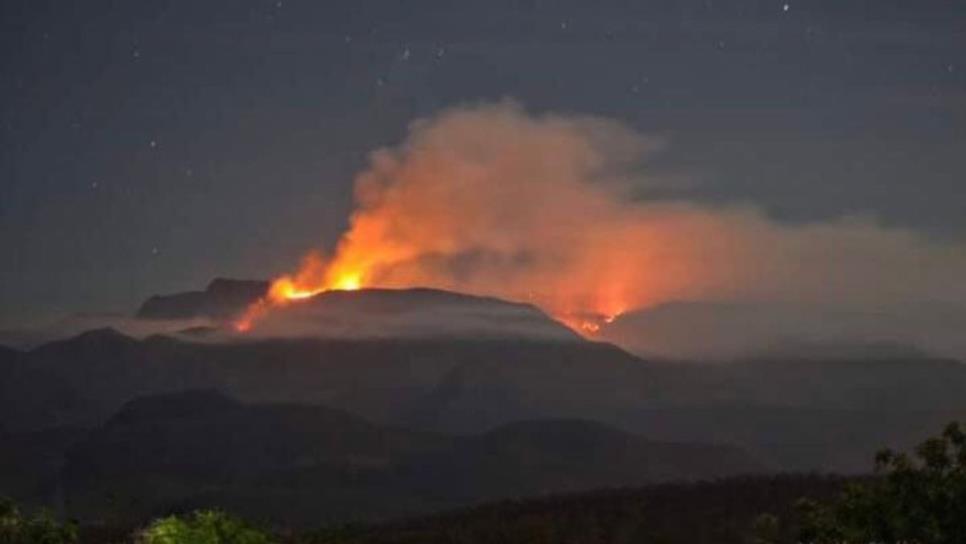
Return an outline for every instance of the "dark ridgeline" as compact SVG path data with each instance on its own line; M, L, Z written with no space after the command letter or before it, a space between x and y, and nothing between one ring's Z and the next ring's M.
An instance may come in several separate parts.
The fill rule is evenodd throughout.
M747 544L754 541L762 518L772 516L779 521L774 539L763 541L778 544L796 544L800 527L797 504L803 498L824 502L837 496L850 480L839 477L815 475L778 475L728 478L709 482L682 482L493 502L431 515L383 522L326 524L307 529L265 523L264 518L249 518L247 522L277 534L276 541L285 544L406 544L446 543L485 544L499 542L508 544L561 543L633 544L648 542L672 544ZM131 525L86 525L81 528L81 543L130 542L137 530Z
M802 498L823 501L838 495L849 480L839 477L815 475L778 475L728 478L709 482L674 483L500 502L414 519L378 524L338 527L300 534L291 541L303 544L325 543L356 544L490 543L527 544L538 542L619 544L638 544L644 542L676 544L745 544L755 542L756 524L766 515L780 519L775 544L795 544L799 527L796 505Z
M567 327L550 318L540 309L530 304L428 288L391 289L369 288L355 291L327 291L287 307L284 312L270 312L260 320L251 335L259 337L391 338L402 337L523 338L547 340L580 341L581 337ZM203 291L193 291L153 297L144 302L135 317L147 321L158 319L208 319L217 327L242 314L246 308L263 297L268 289L268 282L216 279ZM194 325L181 333L202 336L214 332L214 328Z
M761 471L762 466L739 449L721 446L657 443L590 421L521 422L479 435L459 436L414 431L374 424L347 413L318 406L283 404L240 404L212 391L195 391L134 400L69 451L61 479L67 510L85 519L119 519L139 521L168 509L183 511L215 504L250 517L270 519L294 526L312 526L320 523L407 515L504 497L518 497L692 478L708 478Z
M198 506L229 506L241 511L303 523L427 512L489 499L750 472L790 470L864 471L877 447L913 445L929 431L966 414L966 368L956 362L926 358L822 361L764 360L716 366L645 361L608 344L543 336L483 336L425 329L409 337L338 339L285 338L227 342L196 335L154 336L138 340L104 328L21 352L0 349L0 428L4 429L5 463L0 466L0 491L32 504L43 502L96 520L113 515L131 519ZM403 309L464 306L523 316L534 330L556 331L560 325L517 304L424 290L339 294L326 302L340 314L383 315Z
M196 317L208 317L218 319L228 318L238 313L267 293L269 282L260 280L243 280L220 278L214 278L203 291L192 291L166 295L155 295L147 299L137 311L136 317L147 319L184 319Z

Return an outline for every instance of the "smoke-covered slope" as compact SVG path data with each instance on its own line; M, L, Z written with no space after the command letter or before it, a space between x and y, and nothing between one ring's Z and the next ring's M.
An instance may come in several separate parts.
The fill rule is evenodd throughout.
M496 337L518 337L575 341L580 338L567 327L555 321L532 305L435 289L411 288L407 289L364 289L353 291L328 291L274 310L256 320L251 330L240 338L283 338L304 337L327 338ZM237 318L250 306L267 294L268 282L217 278L203 291L194 291L151 297L142 304L136 315L141 321L207 319L224 326L219 337L222 341L230 333L232 321Z
M329 291L273 311L257 322L247 336L259 338L280 338L305 337L351 339L382 338L523 338L543 340L575 342L582 340L572 330L554 320L532 305L433 289L414 288L410 289L365 289L354 291Z
M743 303L675 302L627 312L601 327L600 337L642 356L704 361L727 362L765 356L784 358L821 360L862 359L922 359L927 353L956 358L966 356L966 343L962 332L966 326L966 310L957 306L938 303L908 305L903 307L842 310L833 306L784 303Z

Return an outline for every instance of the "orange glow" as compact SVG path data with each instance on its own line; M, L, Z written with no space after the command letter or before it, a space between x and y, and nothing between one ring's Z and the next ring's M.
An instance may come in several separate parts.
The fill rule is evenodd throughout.
M686 199L644 198L652 193L673 195L693 181L683 173L666 178L647 168L650 157L664 149L666 142L608 119L572 115L530 114L512 101L446 109L437 115L412 123L403 143L371 152L368 167L355 178L355 205L346 231L325 254L311 253L289 274L276 278L265 298L250 306L233 325L244 333L274 309L305 302L320 293L336 290L426 287L531 303L584 336L606 335L606 326L624 312L672 302L709 301L750 301L867 306L916 300L926 284L932 300L950 299L949 286L962 287L960 247L936 244L901 229L883 227L873 218L846 216L831 222L812 222L798 226L775 221L751 204L706 205ZM864 278L887 267L896 273L868 282ZM909 277L931 278L927 281L909 281Z
M357 290L361 288L361 282L360 275L356 274L347 274L340 277L334 284L333 289L339 290L352 291Z
M501 291L493 292L486 289L467 289L462 286L425 277L396 279L388 275L381 281L370 282L366 279L374 277L373 271L390 266L382 260L374 257L382 253L379 247L369 248L365 251L355 248L347 249L344 244L334 260L327 261L314 253L305 258L300 269L292 275L283 275L273 281L266 297L251 305L243 315L234 322L235 330L242 333L250 331L255 323L273 309L304 301L322 293L333 291L353 291L368 287L402 288L424 286L465 291L471 294L496 296L511 300L525 299L544 309L554 318L582 336L593 337L599 333L603 325L611 323L625 310L623 300L597 295L585 301L586 305L575 310L570 304L562 305L561 300L552 294L540 296L529 292L524 296L516 297ZM342 255L353 255L359 252L370 256L364 260ZM358 264L348 265L343 262L350 261ZM396 259L385 259L391 263Z
M591 321L585 321L580 324L580 328L587 333L594 334L600 331L600 327L598 324Z
M288 276L284 276L275 280L270 287L268 296L270 300L276 303L281 304L294 300L307 299L323 291L325 289L303 287L297 286L295 282Z
M370 167L355 179L355 207L346 230L330 252L310 252L293 272L275 278L265 299L253 305L235 322L236 329L244 332L271 311L335 290L426 287L531 303L583 336L595 335L625 309L654 303L661 293L672 296L691 280L691 267L662 274L660 263L669 253L689 250L692 233L684 229L675 240L633 212L602 183L597 183L591 174L610 159L596 156L601 148L592 140L598 128L529 118L511 106L500 106L443 117L429 124L416 125L406 143L397 149L374 152Z
M595 337L604 325L611 323L628 307L621 288L599 286L576 297L569 292L548 292L538 293L528 290L520 294L501 285L495 289L489 285L467 285L420 270L408 271L407 264L413 257L409 251L418 256L419 244L412 250L403 250L389 243L378 227L379 218L356 215L352 229L343 238L333 258L328 259L314 252L306 256L298 270L290 275L282 275L273 281L265 298L251 305L243 315L234 322L234 329L239 332L248 332L257 321L274 309L307 300L321 293L333 291L353 291L369 287L406 288L419 286L453 290L477 295L494 296L509 300L525 300L538 306L560 322L584 337ZM580 288L580 278L574 278L574 284Z
M544 309L554 318L583 336L592 337L597 335L604 324L612 323L624 310L624 302L612 296L608 297L597 295L586 301L586 306L574 310L570 304L560 305L561 300L552 294L540 296L530 292L521 297L515 297L504 292L492 292L486 289L470 289L447 282L441 282L425 277L398 280L388 276L382 281L371 282L366 279L374 277L373 271L389 266L383 260L375 257L383 252L376 246L363 251L354 247L348 248L343 243L342 250L333 260L326 260L314 252L304 259L299 270L293 274L280 276L272 282L266 297L251 305L233 324L236 331L242 333L249 332L256 322L273 309L304 301L324 292L337 291L353 291L368 287L401 288L423 286L460 290L473 294L496 296L512 300L525 299ZM362 259L348 257L357 254L366 254L370 258ZM392 263L396 259L384 259Z
M256 322L274 308L309 299L321 293L329 291L353 291L364 287L365 273L332 263L327 263L317 254L311 253L304 259L300 270L293 275L282 275L271 283L267 296L252 304L232 325L237 332L248 332Z
M581 314L577 315L559 314L554 315L555 319L563 323L576 332L586 337L593 337L600 333L602 327L615 321L623 312L623 310L607 314L597 315L593 315Z

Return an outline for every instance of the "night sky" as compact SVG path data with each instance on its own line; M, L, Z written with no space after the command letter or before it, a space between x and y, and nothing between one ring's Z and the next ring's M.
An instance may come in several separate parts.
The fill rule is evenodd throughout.
M672 144L651 167L668 178L688 181L664 187L660 195L712 203L753 202L779 221L808 222L863 212L937 238L963 239L966 229L966 4L959 0L625 1L466 2L262 1L49 2L7 0L0 5L0 248L0 326L82 310L130 310L149 294L201 287L214 276L265 278L291 267L307 248L331 244L343 230L351 205L353 175L365 167L369 151L401 141L409 122L448 106L512 97L534 112L588 113L619 119L644 133L660 135Z

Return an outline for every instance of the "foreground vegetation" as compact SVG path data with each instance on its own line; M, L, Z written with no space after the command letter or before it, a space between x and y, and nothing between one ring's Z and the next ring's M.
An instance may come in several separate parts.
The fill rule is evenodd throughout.
M966 432L956 423L948 425L942 435L922 442L913 456L886 450L878 454L876 460L876 473L878 477L862 483L849 485L842 496L833 502L825 504L804 500L799 506L804 522L800 541L828 544L839 543L870 543L946 544L966 542Z
M43 512L33 515L26 515L22 513L17 505L10 500L0 498L0 544L66 544L76 542L78 538L78 526L73 522L61 523L52 518L48 513Z
M283 544L538 543L562 542L585 543L683 543L746 544L760 513L769 512L783 520L795 520L795 502L804 495L822 503L841 493L845 480L832 477L784 475L725 479L712 482L667 484L520 500L504 501L430 516L399 521L332 526L313 531L296 533L284 528L241 521L224 513L204 511L160 518L139 529L127 527L81 526L76 539L44 540L44 544L101 544L110 543L157 544L260 544L269 542ZM782 536L792 536L797 529L793 524L781 525Z
M849 480L811 475L737 478L714 482L673 484L519 501L508 501L414 520L379 524L333 527L309 533L296 534L260 529L220 511L201 511L157 519L138 531L80 526L58 522L46 514L25 515L10 501L0 501L0 544L60 544L124 542L139 544L271 544L562 543L608 543L768 544L791 543L828 544L933 544L966 542L966 434L958 424L950 424L941 435L923 442L912 455L885 451L877 455L873 477Z

